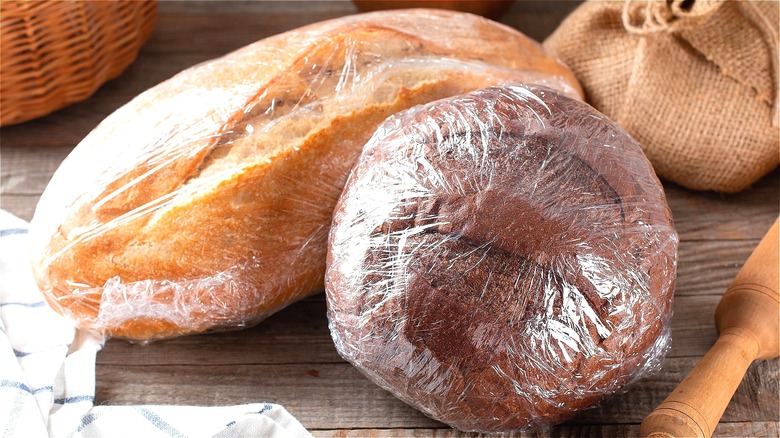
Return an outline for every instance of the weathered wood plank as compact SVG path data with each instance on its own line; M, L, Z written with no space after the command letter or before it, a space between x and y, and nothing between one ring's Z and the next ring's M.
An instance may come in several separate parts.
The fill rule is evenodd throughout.
M98 365L237 365L303 363L319 364L343 362L334 347L327 324L325 303L320 296L295 303L255 327L245 330L183 337L160 341L147 345L134 344L121 340L110 340L98 356ZM703 356L717 338L712 315L720 297L711 295L676 298L672 325L672 345L667 357L686 357L697 358Z
M436 427L437 423L414 410L368 380L349 364L306 364L293 363L270 365L199 366L195 365L139 366L104 365L97 367L97 404L171 404L220 405L267 401L282 404L308 428L323 429L352 428ZM626 393L613 397L601 405L576 417L570 424L614 424L637 423L666 397L698 360L691 358L670 358L665 362L663 370L637 383ZM723 416L723 422L779 421L777 384L778 360L755 362Z
M721 295L726 289L741 267L758 244L759 240L736 240L696 241L682 240L678 250L678 262L677 281L675 287L675 296L706 295L712 294ZM763 235L768 229L768 224L766 229L757 230L757 234Z
M350 2L340 1L298 1L294 2L232 1L221 1L217 8L210 2L186 1L188 2L160 2L157 24L154 33L147 46L151 52L172 53L197 53L204 60L219 56L263 38L316 22L351 14L358 12Z
M667 354L667 358L687 357L698 358L702 357L717 340L717 333L714 322L714 311L721 297L720 295L698 295L694 296L687 296L675 297L671 327L671 348Z
M0 187L4 195L25 195L33 198L35 203L63 159L70 153L71 147L44 147L33 149L22 148L9 148L2 151L2 162L0 162Z
M298 0L291 2L272 0L188 0L176 2L161 2L159 9L159 14L198 15L211 16L216 13L229 13L250 14L263 23L273 21L267 18L279 15L289 15L304 20L307 16L320 17L336 13L342 15L356 12L357 10L349 0Z
M193 2L164 2L160 5L158 22L172 38L170 47L177 50L199 50L236 45L235 40L247 43L266 35L275 34L316 21L333 18L358 12L351 2L341 1L298 1L285 5L275 2L247 1L242 2L230 1L222 1L217 11L209 2L195 1ZM537 41L541 41L553 31L564 17L577 7L578 1L547 1L541 2L531 1L514 3L498 21L516 28ZM193 22L177 22L172 26L164 20L169 16L183 17ZM188 40L194 43L182 48L180 42ZM198 33L194 35L186 30L197 27ZM256 30L257 34L247 34L246 30ZM226 22L230 23L229 27L222 26ZM206 21L213 17L213 21Z
M572 11L578 6L579 1L518 1L513 3L499 21L512 27L519 30L531 38L541 42L558 27L558 24Z
M281 404L308 428L371 427L436 427L440 424L424 416L366 379L351 364L292 364L241 366L101 366L96 369L96 404L121 404L152 403L205 405L220 405L267 401Z
M473 433L461 432L453 429L442 428L440 429L316 429L310 431L314 436L320 438L421 438L425 437L436 438L473 438L495 436ZM605 437L620 438L633 438L639 435L639 424L597 425L572 425L553 427L545 430L503 434L504 438L600 438ZM778 422L768 422L738 423L719 423L713 434L713 438L732 437L775 437L779 436Z
M38 195L8 195L0 193L0 208L1 208L23 219L29 221L31 220L39 197Z
M725 195L712 192L693 192L671 183L664 183L669 205L672 211L676 228L685 240L705 240L728 239L753 239L762 237L777 217L780 210L780 169L776 169L756 183L753 187L736 194Z

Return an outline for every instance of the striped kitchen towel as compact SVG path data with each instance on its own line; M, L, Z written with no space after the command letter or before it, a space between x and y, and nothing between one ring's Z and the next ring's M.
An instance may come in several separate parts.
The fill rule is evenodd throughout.
M0 437L141 437L311 437L301 424L281 406L267 403L220 407L173 406L93 406L95 390L95 358L105 340L91 333L77 330L67 321L47 306L33 279L27 255L28 223L0 209Z

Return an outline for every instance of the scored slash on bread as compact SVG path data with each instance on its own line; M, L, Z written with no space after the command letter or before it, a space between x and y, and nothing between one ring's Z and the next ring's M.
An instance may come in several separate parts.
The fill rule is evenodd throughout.
M348 174L364 143L387 116L411 106L511 80L545 83L577 97L582 92L570 71L546 54L538 44L510 28L472 15L430 10L409 10L356 15L308 26L260 41L218 59L187 70L145 92L107 118L66 159L43 194L32 223L34 272L52 307L76 320L81 327L120 337L144 340L253 324L290 303L323 289L327 235L331 214Z

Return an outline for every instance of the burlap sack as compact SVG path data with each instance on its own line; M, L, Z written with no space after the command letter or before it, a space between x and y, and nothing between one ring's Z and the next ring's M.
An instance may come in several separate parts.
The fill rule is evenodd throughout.
M778 58L778 2L669 0L657 2L587 2L574 11L546 41L544 46L570 66L582 83L588 102L617 122L641 143L659 176L693 189L735 192L745 188L776 167L780 161L779 135L777 118Z

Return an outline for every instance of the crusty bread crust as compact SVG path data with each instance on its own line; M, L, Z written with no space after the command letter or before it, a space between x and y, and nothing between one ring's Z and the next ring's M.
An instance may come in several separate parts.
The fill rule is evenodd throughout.
M538 44L508 27L468 14L427 10L407 10L357 15L316 24L265 39L218 59L187 70L149 90L112 114L81 142L56 173L39 204L33 223L33 264L38 283L55 309L75 319L79 325L111 336L147 340L255 323L292 302L323 289L327 235L331 215L348 173L375 127L389 115L412 106L510 80L541 82L580 96L580 88L569 70L545 54Z

